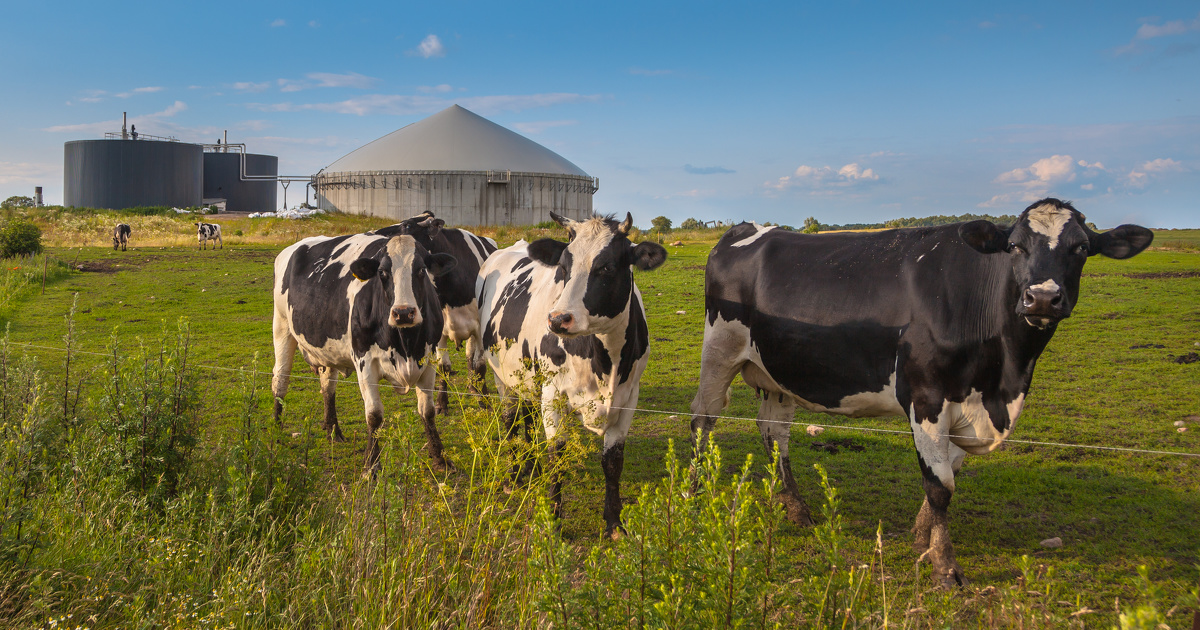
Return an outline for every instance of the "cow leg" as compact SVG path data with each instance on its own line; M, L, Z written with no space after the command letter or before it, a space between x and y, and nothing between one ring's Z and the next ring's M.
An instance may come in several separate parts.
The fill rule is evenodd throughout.
M480 340L472 334L465 342L468 361L468 367L471 373L468 386L471 393L477 395L481 406L486 409L491 408L486 380L487 370L487 364L482 355Z
M281 422L281 416L283 408L282 400L286 394L289 385L291 370L298 344L296 338L291 335L290 328L284 315L276 311L273 318L273 341L275 356L272 383L272 394L274 401L274 420L278 426Z
M745 361L744 353L748 345L748 332L741 332L716 326L706 327L702 352L698 389L690 408L692 414L691 429L694 454L699 456L706 448L709 434L715 426L715 417L728 405L730 385Z
M543 388L542 397L542 408L543 426L548 445L548 466L551 473L551 477L548 487L548 495L555 519L561 519L563 514L562 493L562 474L559 468L558 453L565 445L565 440L558 437L562 419L559 406L554 403L558 393L553 387L548 385Z
M336 442L344 442L345 439L341 431L337 416L336 403L336 394L337 372L333 367L318 367L322 397L324 405L324 414L322 426L330 440Z
M758 419L758 426L768 458L773 457L774 449L778 448L779 457L776 462L782 487L776 497L784 506L788 520L799 526L813 526L813 522L809 508L801 496L790 465L789 450L790 429L794 419L796 404L790 396L775 392L764 392L764 396L759 408Z
M436 371L429 366L423 371L419 380L416 393L418 412L422 421L427 440L426 448L431 461L431 467L438 472L444 472L454 469L444 455L441 437L435 423L435 405L433 388L436 375Z
M622 508L620 493L620 479L623 471L625 442L637 403L636 397L618 412L616 425L607 426L604 435L604 449L602 453L602 467L605 477L605 499L603 514L606 523L605 538L616 540L626 533L620 519Z
M446 415L449 406L448 389L448 378L452 373L452 369L451 360L447 351L447 337L443 335L437 347L436 351L439 368L437 388L437 397L435 405L435 413L438 415Z
M926 496L914 525L914 550L929 558L933 568L933 575L946 589L964 585L968 582L956 560L948 525L948 508L955 488L954 473L961 465L964 453L950 442L948 433L957 405L943 404L940 400L936 404L918 405L915 401L911 408L910 419Z
M367 446L365 452L365 468L374 475L379 469L378 461L380 449L377 439L376 432L381 427L383 420L383 410L379 387L379 375L372 362L368 360L365 366L361 366L357 374L361 395L364 403L368 435Z

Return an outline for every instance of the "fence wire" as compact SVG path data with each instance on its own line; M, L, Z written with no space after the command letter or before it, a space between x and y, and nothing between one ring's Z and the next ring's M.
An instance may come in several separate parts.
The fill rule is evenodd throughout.
M971 440L991 441L1038 446L1152 455L1159 455L1200 458L1200 453L1195 453L1126 447L1107 446L1007 438L970 437ZM725 415L705 416L722 420L786 425L790 427L799 424L818 427L823 429L911 436L911 431L819 423L763 419ZM226 372L273 376L273 372L197 364L189 364L190 367ZM690 410L685 412L644 408L611 406L610 409L627 410L642 413L684 417L691 416ZM504 401L511 398L495 394L485 394L446 388L448 393L461 397L472 397L493 399ZM67 352L67 348L9 341L9 347ZM107 357L111 354L72 349L71 353ZM320 381L319 377L292 373L288 378ZM335 377L336 383L358 383L357 379ZM437 388L425 391L435 395L441 392ZM423 389L411 385L412 390ZM940 436L947 437L947 433Z

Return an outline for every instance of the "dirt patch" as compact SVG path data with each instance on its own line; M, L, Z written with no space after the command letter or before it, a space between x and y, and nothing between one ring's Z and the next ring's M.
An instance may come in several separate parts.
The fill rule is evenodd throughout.
M110 273L114 273L119 270L119 266L111 262L102 260L95 261L87 261L76 265L75 268L80 271L87 272Z
M1124 274L1126 277L1134 279L1169 279L1192 278L1200 277L1200 271L1190 271L1145 272L1131 273Z
M1161 349L1166 347L1161 344L1151 344L1147 344L1133 345L1129 349Z

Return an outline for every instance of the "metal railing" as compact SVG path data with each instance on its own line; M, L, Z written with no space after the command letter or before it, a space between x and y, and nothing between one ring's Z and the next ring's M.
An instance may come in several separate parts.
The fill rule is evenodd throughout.
M178 138L171 136L164 137L136 132L105 132L105 139L115 139L146 140L174 142L179 142Z

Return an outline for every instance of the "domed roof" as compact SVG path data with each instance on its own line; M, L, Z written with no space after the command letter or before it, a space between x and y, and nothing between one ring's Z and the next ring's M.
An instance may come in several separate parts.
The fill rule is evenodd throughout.
M324 172L394 171L482 171L491 170L588 176L582 169L549 149L457 105L453 105L445 110L379 138L342 157L326 168Z

